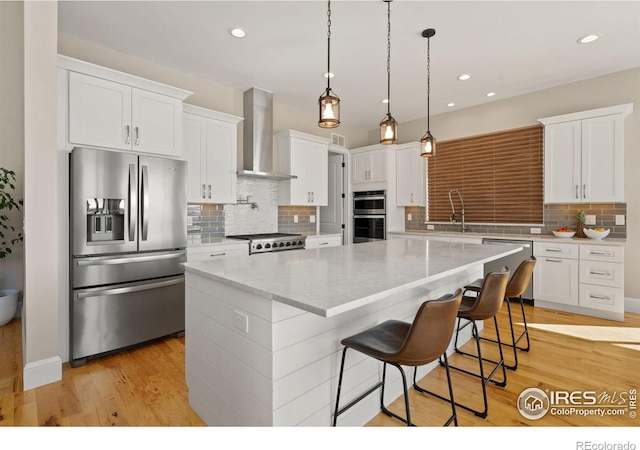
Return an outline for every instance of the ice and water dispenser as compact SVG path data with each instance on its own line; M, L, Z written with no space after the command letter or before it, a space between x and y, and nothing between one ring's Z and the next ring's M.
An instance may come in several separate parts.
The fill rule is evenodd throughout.
M87 242L97 242L104 243L107 241L123 241L125 234L125 199L98 198L87 198Z

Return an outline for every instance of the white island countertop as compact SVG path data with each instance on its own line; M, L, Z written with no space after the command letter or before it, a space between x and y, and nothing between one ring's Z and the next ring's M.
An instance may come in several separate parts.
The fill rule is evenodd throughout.
M184 264L187 273L195 273L218 281L324 317L330 317L382 299L399 292L455 274L476 265L485 263L519 251L522 247L515 245L485 245L399 239L326 248L276 252L205 261L189 262Z

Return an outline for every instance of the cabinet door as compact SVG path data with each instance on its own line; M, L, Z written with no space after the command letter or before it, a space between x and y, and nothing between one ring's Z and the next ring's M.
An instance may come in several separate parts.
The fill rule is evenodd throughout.
M397 206L424 206L424 160L414 148L404 149L396 151L396 198Z
M126 150L131 149L132 138L131 119L131 88L125 85L73 72L69 72L69 139L71 144L103 147Z
M176 98L170 97L152 92L133 88L132 93L132 150L170 156L181 156L182 150L182 101Z
M582 201L581 162L581 121L579 120L545 126L544 133L544 186L546 203L573 203Z
M387 173L386 154L386 150L382 149L370 152L370 164L369 162L370 170L369 181L374 182L382 182L387 180Z
M206 119L202 116L186 113L183 116L183 150L184 156L188 163L187 192L187 201L193 203L201 203L206 201Z
M578 305L579 295L578 289L579 285L578 260L558 258L543 257L538 259L534 271L534 281L533 285L534 293L534 299L576 306Z
M606 116L582 120L582 192L583 200L589 202L624 202L623 187L623 119L618 116Z
M311 193L311 200L310 204L318 206L326 206L328 203L328 146L323 144L316 143L312 143L307 149L306 161L307 167L307 188Z
M236 203L237 160L236 145L237 141L236 124L211 119L207 119L206 134L206 174L207 202L216 203Z
M351 159L352 171L352 184L365 183L369 181L369 174L371 166L370 163L371 161L368 153L359 153L353 155Z

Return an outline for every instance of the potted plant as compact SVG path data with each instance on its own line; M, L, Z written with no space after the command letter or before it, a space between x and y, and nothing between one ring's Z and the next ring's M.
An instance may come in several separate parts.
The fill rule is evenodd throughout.
M576 236L576 237L581 238L586 238L584 231L586 219L586 214L584 210L578 210L576 214L577 225Z
M15 189L15 172L5 168L0 167L0 261L9 256L12 252L12 247L23 241L23 236L21 232L15 235L16 229L11 225L8 217L5 212L15 209L19 211L20 207L23 203L22 199L16 200L13 198L12 193ZM15 289L2 289L0 292L0 327L11 321L15 314L17 306L19 291Z

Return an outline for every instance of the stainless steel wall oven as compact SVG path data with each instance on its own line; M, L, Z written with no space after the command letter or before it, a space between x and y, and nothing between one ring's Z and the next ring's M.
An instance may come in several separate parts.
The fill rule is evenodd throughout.
M357 243L374 241L386 239L386 193L383 189L376 191L362 191L353 193L353 207L354 221L353 242Z

